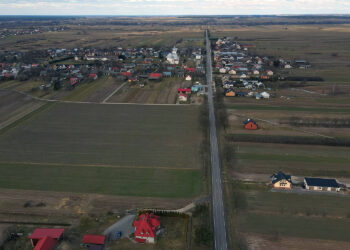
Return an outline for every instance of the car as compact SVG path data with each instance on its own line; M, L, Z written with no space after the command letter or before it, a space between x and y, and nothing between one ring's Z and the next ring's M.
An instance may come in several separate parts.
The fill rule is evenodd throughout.
M120 239L122 237L122 233L123 232L119 231L117 233L117 239Z

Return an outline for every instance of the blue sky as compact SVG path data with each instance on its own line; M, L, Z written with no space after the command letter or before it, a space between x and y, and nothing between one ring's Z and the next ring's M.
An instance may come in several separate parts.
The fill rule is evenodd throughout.
M260 14L350 14L350 0L29 0L25 1L21 0L12 0L10 1L0 0L0 15L208 15L212 14L233 15Z

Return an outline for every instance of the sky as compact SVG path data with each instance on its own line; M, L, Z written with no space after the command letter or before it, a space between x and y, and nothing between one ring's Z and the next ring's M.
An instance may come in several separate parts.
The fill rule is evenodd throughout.
M248 15L253 14L257 15L274 14L350 14L350 0L29 0L25 1L21 0L0 0L0 15Z

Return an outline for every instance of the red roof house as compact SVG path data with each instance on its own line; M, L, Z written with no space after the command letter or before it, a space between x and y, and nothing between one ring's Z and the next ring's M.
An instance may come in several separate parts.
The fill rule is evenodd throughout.
M72 86L76 84L77 82L78 84L78 78L74 77L72 77L71 79L70 77L70 82Z
M178 93L190 94L191 93L191 89L189 88L178 88Z
M96 73L91 73L90 75L89 73L89 78L92 79L96 80L98 77Z
M159 216L157 216L152 213L147 213L145 214L141 214L138 219L134 221L135 233L135 239L137 242L144 243L155 243L158 230L160 229L160 225Z
M157 80L161 78L162 76L162 74L160 73L150 73L149 76L149 80Z
M82 241L85 246L89 249L99 249L103 250L104 248L105 241L106 237L103 235L99 235L85 234L83 237Z
M121 72L122 76L126 76L127 77L131 76L131 72L122 72L122 74Z
M186 71L194 73L195 72L195 68L185 68Z
M34 250L53 250L58 241L60 240L63 234L64 230L65 229L47 228L39 228L35 230L34 231L29 237L34 248Z
M247 119L247 120L243 122L244 126L245 129L250 130L256 130L258 129L258 125L257 124L254 120L250 119Z

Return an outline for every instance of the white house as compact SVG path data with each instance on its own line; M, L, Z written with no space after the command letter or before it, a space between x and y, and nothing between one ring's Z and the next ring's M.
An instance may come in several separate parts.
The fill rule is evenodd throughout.
M232 70L229 71L229 74L232 75L236 75L237 72L236 71L232 69Z
M185 79L187 81L191 81L192 79L193 78L189 75L187 75Z
M182 102L186 102L188 98L186 94L184 94L180 93L178 97L179 101Z
M274 75L273 71L269 70L266 71L266 72L268 76L273 76Z
M225 74L226 73L226 69L224 68L220 68L219 71L220 73Z
M263 92L259 94L265 99L269 99L270 98L270 94L266 92Z
M257 70L254 70L253 73L255 75L259 75L261 73Z

